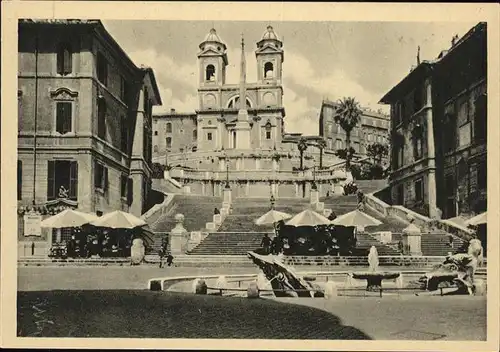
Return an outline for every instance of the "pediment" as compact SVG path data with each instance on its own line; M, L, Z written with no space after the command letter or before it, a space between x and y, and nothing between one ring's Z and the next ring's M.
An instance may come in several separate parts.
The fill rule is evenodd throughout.
M211 48L208 48L202 51L198 54L198 57L203 56L222 56L222 54L221 53L216 51Z
M78 92L77 92L65 87L62 87L55 90L50 91L50 95L53 99L62 100L73 100L78 97Z
M49 209L60 207L75 209L78 207L78 202L70 200L66 198L58 198L58 199L47 201L44 205Z

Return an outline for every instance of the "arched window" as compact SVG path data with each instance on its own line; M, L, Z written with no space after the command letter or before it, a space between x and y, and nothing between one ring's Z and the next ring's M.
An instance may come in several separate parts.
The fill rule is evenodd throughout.
M214 65L211 64L206 67L206 81L215 81L215 69Z
M231 98L228 103L227 108L232 109L239 109L239 96L234 96L236 97ZM252 105L250 100L247 96L246 101L246 107L248 108L252 108Z
M172 146L172 139L171 137L167 137L166 140L166 146L167 148L171 148Z
M196 141L197 139L197 129L194 129L192 133L192 137L193 141Z
M172 133L172 125L169 121L166 125L166 132L168 133Z
M158 153L158 146L156 145L154 145L153 151L154 153Z
M267 78L273 78L274 76L274 68L273 63L269 62L266 62L264 66L264 77Z
M61 75L66 75L71 73L72 71L72 51L70 45L67 43L62 43L61 45L60 43L57 53L57 73Z

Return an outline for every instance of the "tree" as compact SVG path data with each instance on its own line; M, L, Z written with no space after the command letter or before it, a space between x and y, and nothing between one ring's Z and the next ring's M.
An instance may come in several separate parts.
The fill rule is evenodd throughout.
M303 155L308 146L305 138L301 138L299 141L297 146L300 153L300 170L303 170Z
M334 121L345 131L346 135L346 149L350 151L351 145L351 141L350 139L353 128L359 123L362 113L359 103L352 97L347 97L339 100L338 104L335 110ZM346 163L346 169L349 170L350 168L350 162L352 155L347 154Z
M387 156L389 152L389 148L387 144L377 143L372 144L368 145L367 150L367 155L371 158L373 159L376 164L381 165L382 163L382 159Z
M351 146L349 156L347 154L347 149L339 149L335 151L335 155L342 159L347 160L348 158L351 159L355 152L355 151Z
M318 140L318 147L320 151L320 164L319 166L321 170L323 167L323 151L327 146L327 145L326 141L322 138L323 139Z

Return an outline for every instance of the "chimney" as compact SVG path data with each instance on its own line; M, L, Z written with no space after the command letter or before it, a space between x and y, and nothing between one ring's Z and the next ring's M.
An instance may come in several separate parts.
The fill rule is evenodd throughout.
M170 111L171 114L175 114L176 111L175 108L171 108Z

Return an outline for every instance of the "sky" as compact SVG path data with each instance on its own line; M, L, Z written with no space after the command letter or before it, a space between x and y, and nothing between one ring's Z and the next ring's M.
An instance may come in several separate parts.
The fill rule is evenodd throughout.
M172 108L179 112L194 112L198 107L197 93L198 83L198 47L212 27L227 45L228 62L226 83L239 83L240 42L242 33L245 39L245 50L247 66L247 82L256 82L257 70L255 56L256 44L261 38L268 25L272 25L276 33L283 42L284 55L283 72L285 119L285 132L300 132L306 135L317 135L319 115L322 99L336 100L348 96L355 97L363 107L389 112L387 106L377 104L383 95L406 76L417 60L417 49L420 45L420 60L434 60L441 51L449 48L454 35L462 36L477 23L471 22L304 22L187 21L159 21L153 20L121 21L106 21L102 23L137 66L144 64L153 68L164 105L154 108L154 113L168 112Z

